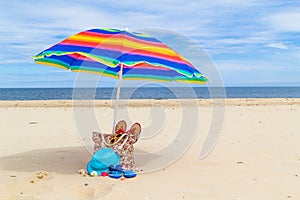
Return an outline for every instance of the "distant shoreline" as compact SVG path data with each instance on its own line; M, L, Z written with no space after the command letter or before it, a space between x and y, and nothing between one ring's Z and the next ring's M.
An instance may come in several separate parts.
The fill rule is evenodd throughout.
M197 101L199 106L211 106L212 104L217 105L223 105L224 102L226 106L247 106L270 105L300 105L300 98L226 98L225 100L221 99L162 99L157 100L153 99L125 100L119 100L120 107L124 106L135 107L161 106L167 106L165 107L175 106L177 107L181 105L194 105ZM12 101L9 100L5 101L0 101L0 107L63 107L73 107L73 102L76 107L113 107L113 100L94 100L96 101L88 100L75 100L77 101L69 100L14 100Z
M136 88L129 88L125 87L121 89L120 99L144 100L151 99L155 100L174 99L207 99L207 100L219 98L254 98L300 98L300 87L228 87L224 88L208 87L191 88L187 87L186 88L180 87L175 88L161 87L152 87L146 88L142 87ZM70 100L74 99L83 100L87 99L90 100L112 100L116 98L116 92L115 88L83 88L74 90L71 88L48 88L16 89L0 89L0 101L10 101L53 100Z

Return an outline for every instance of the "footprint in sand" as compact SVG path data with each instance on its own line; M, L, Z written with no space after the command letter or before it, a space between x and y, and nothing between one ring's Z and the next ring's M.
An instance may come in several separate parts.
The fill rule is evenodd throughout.
M39 200L33 197L32 197L28 196L30 197L26 196L22 197L18 196L0 196L1 199L10 200Z
M120 192L115 186L115 184L108 183L90 182L88 180L83 183L79 185L76 182L72 183L68 181L65 185L57 184L59 185L54 184L58 180L53 178L51 173L44 171L37 171L26 177L15 177L8 182L2 185L0 183L0 200L49 200L53 199L58 200L95 200L112 199L109 197L115 197L116 194L112 196L112 192ZM124 191L120 191L123 195Z
M95 200L101 199L102 200L120 199L132 199L132 195L129 191L124 188L120 187L119 185L115 185L108 193L105 193L107 194L102 196L98 195L100 196L94 196L96 197Z
M112 189L115 186L112 184L100 184L96 186L90 186L90 184L83 184L82 186L74 185L68 186L64 188L56 188L54 192L53 199L58 200L65 200L69 199L67 198L68 196L70 200L99 200L111 193Z
M26 177L14 177L14 179L12 179L8 180L5 184L1 184L0 187L0 199L7 200L41 200L40 195L50 195L53 191L53 187L46 182L41 180L47 180L51 178L52 176L47 172L36 172L32 174L30 178ZM32 184L31 181L34 183L39 182L38 184Z
M37 171L35 172L34 172L29 180L30 183L35 183L39 181L52 179L52 177L51 173L50 173L46 171Z

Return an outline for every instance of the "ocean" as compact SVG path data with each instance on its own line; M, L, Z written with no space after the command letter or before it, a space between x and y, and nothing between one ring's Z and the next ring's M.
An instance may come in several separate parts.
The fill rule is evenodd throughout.
M223 98L225 93L227 98L300 98L300 87L227 87L223 89L221 88L209 88L204 87L190 88L186 88L182 87L178 88L173 88L147 87L143 87L138 89L126 88L122 88L120 98L123 99L178 99L201 98L205 99L212 98ZM115 99L116 91L114 88L97 88L96 90L89 88L84 88L78 89L77 88L73 95L73 88L0 88L0 100L60 100L83 99Z

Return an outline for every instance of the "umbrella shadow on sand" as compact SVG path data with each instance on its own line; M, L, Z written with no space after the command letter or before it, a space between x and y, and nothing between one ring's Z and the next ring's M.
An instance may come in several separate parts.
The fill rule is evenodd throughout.
M97 182L97 185L91 183L88 185L80 185L80 183L67 181L65 186L61 188L61 184L56 185L50 182L44 182L44 181L52 178L51 173L56 173L62 175L68 175L75 174L78 170L86 167L86 165L91 158L90 153L83 147L66 147L62 148L41 149L24 152L0 158L0 169L15 172L24 172L32 174L30 177L24 179L14 176L9 176L18 181L11 181L0 183L0 199L22 199L30 200L47 199L44 197L54 197L50 199L57 199L62 200L66 199L87 200L103 199L104 197L108 199L121 199L121 197L114 197L127 191L114 187L114 184L105 182Z
M0 169L8 171L27 172L46 171L61 174L74 174L80 169L86 168L87 163L88 163L92 156L84 147L65 147L61 148L41 149L29 151L0 158ZM159 156L149 153L137 148L136 151L137 165L142 168L148 165L150 161L156 160ZM144 156L138 155L141 153L148 156Z
M80 169L85 168L91 156L83 147L65 147L63 148L41 149L29 151L0 158L0 168L4 170L11 171L33 172L36 171L47 171L62 174L72 174L76 173Z

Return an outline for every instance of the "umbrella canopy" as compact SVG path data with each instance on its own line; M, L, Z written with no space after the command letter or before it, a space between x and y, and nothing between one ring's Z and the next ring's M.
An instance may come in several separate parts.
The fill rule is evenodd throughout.
M155 38L144 34L124 30L110 29L91 29L76 34L45 50L33 57L36 63L57 66L69 70L76 71L80 71L92 73L97 73L114 78L134 80L144 79L160 81L175 81L200 84L205 83L208 79L195 67L186 59L163 43Z
M84 31L74 35L45 50L33 57L36 63L56 66L76 72L81 72L97 73L114 78L118 78L118 85L115 104L113 125L116 123L118 102L120 94L121 79L138 80L142 79L160 81L174 81L201 84L205 83L208 79L195 67L186 59L163 43L155 38L144 34L122 30L104 28L106 29L93 29Z

